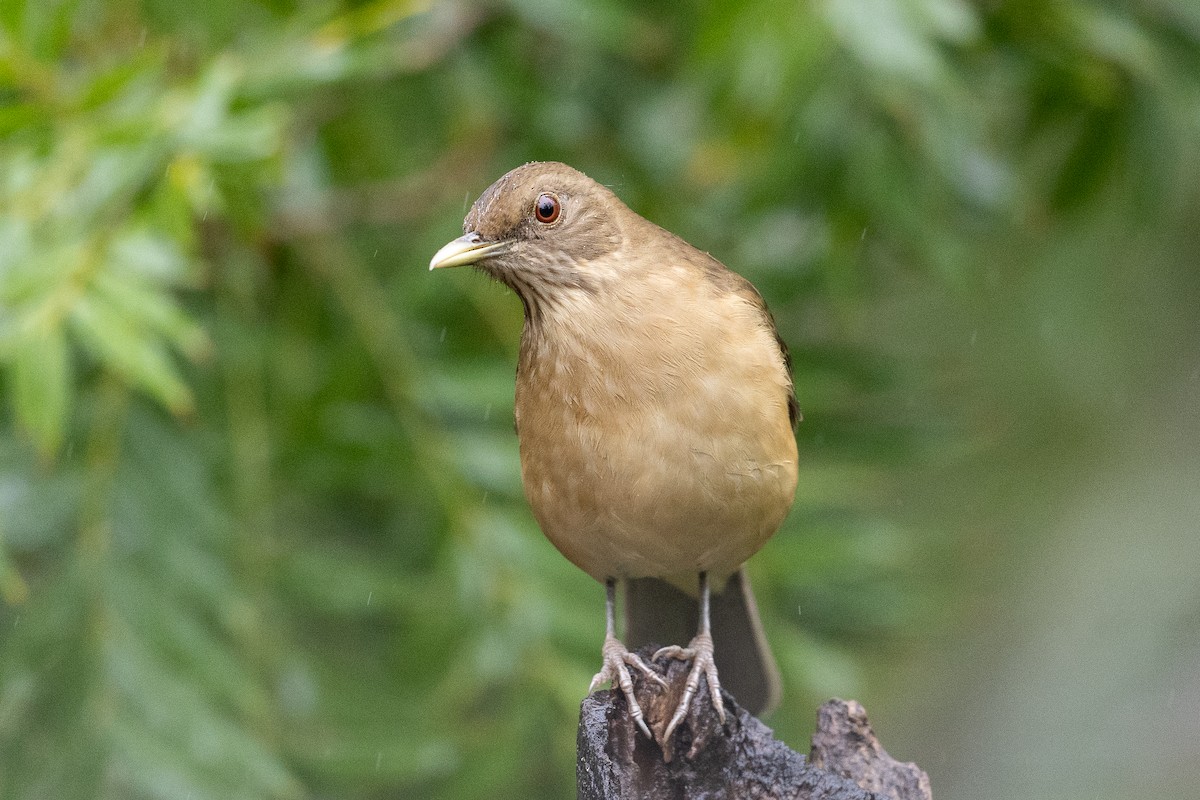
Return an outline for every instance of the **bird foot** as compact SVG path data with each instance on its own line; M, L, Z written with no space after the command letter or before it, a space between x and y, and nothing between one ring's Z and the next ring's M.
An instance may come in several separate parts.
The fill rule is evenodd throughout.
M691 660L693 664L686 681L684 693L676 710L664 732L663 741L668 741L677 726L686 716L691 702L698 691L701 674L705 677L712 704L723 725L726 719L716 667L713 655L713 644L711 636L707 633L699 633L685 648L674 645L661 648L653 655L652 660L657 660L664 657L687 661Z
M632 653L618 640L612 636L606 636L602 649L602 669L593 677L589 689L589 694L605 683L610 683L624 694L630 710L630 714L638 728L649 738L654 738L644 720L644 714L634 694L632 679L628 669L629 665L636 668L646 677L666 688L666 682L636 654Z

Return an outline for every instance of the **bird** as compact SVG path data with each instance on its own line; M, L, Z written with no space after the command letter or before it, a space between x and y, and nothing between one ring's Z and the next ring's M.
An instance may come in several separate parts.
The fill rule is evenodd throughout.
M471 265L514 290L525 310L515 382L514 410L523 488L532 513L545 536L567 559L606 587L606 630L599 669L588 690L610 683L622 692L637 728L652 738L633 690L631 669L660 684L665 683L634 650L648 643L678 642L695 630L686 646L667 644L650 658L691 662L682 696L661 737L665 743L685 717L704 677L713 708L725 723L720 679L750 713L765 713L779 701L779 673L766 641L744 564L779 528L793 504L798 476L795 425L800 420L787 348L761 295L749 281L709 255L629 209L612 190L571 167L558 162L531 162L507 172L484 191L468 211L461 235L436 251L430 270ZM626 643L616 636L617 585L623 586Z

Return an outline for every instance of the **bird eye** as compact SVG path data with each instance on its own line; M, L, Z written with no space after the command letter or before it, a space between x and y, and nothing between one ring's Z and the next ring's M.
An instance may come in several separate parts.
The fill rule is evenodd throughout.
M539 195L536 201L534 210L536 219L543 224L550 224L556 221L560 215L561 209L560 203L558 199L555 195L548 193L544 193Z

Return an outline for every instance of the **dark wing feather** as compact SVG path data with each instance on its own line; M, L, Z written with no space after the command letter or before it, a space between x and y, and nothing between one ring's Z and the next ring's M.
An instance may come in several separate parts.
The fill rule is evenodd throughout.
M753 593L744 566L731 576L723 590L711 595L710 612L716 664L722 685L743 706L756 716L768 713L777 706L781 695L781 682L779 672L762 627ZM695 632L698 618L698 600L657 577L624 580L625 598L626 644L632 650L648 644L663 645L687 643Z

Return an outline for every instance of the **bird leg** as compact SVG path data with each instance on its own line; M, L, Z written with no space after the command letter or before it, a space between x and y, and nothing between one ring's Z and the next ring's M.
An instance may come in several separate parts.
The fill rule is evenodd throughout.
M606 582L606 633L602 651L602 669L593 677L589 689L589 694L604 683L611 683L615 688L619 687L627 700L632 718L640 730L649 738L654 738L644 720L644 714L634 694L632 680L627 666L635 667L647 677L666 687L665 681L635 654L630 652L615 635L615 592L616 582L614 578L609 578Z
M661 648L653 655L653 660L666 657L692 661L693 665L688 675L683 696L664 733L663 741L669 740L674 730L686 715L691 702L698 690L701 673L705 676L712 704L723 724L725 715L714 657L710 625L708 580L706 572L699 572L700 600L698 632L686 648L673 645Z

